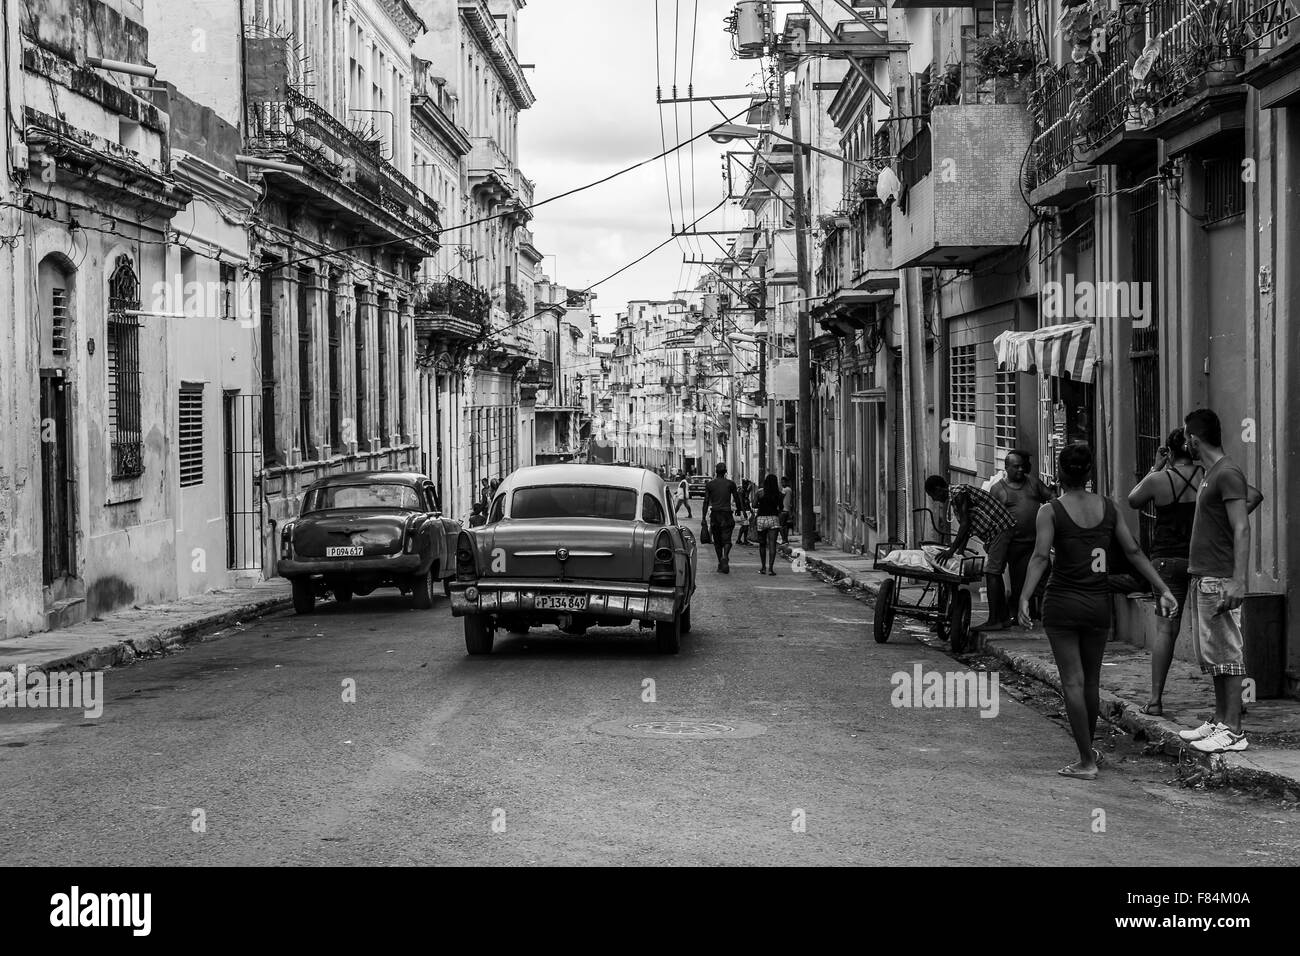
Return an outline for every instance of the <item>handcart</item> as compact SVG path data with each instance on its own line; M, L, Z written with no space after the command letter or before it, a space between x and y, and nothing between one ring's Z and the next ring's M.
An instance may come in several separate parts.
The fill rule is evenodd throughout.
M949 641L954 653L965 652L970 635L971 593L966 586L981 580L985 557L963 548L959 572L951 574L939 569L924 570L888 564L883 559L895 550L907 550L908 546L901 542L885 542L875 546L874 569L891 573L891 578L883 583L876 597L874 619L874 638L877 643L887 642L896 614L930 624L942 640ZM913 513L926 512L931 524L941 539L945 535L935 524L933 513L927 508L917 508ZM922 541L921 545L945 545L943 541Z

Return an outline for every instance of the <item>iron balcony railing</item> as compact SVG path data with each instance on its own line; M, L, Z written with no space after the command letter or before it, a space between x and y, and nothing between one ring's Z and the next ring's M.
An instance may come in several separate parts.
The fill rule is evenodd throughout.
M1142 17L1126 17L1108 31L1105 50L1087 60L1087 91L1082 97L1088 121L1081 126L1089 148L1098 145L1124 127L1131 98L1131 67L1145 44L1146 23Z
M1261 52L1269 50L1288 39L1294 29L1300 28L1300 3L1295 0L1244 0L1241 6L1241 18L1247 33L1246 48Z
M1075 121L1071 108L1074 97L1066 68L1053 69L1043 68L1036 74L1030 98L1035 125L1030 179L1034 187L1042 185L1068 167L1074 160Z
M930 174L932 167L931 129L928 120L913 137L902 146L899 156L899 178L903 186L911 187Z
M1161 50L1148 75L1148 84L1156 92L1155 103L1161 107L1173 104L1195 91L1209 61L1208 39L1201 28L1201 18L1208 20L1219 0L1152 0L1147 9L1147 34L1160 40Z
M250 120L249 139L251 148L290 154L332 179L345 184L391 213L406 217L431 230L438 227L438 205L381 155L381 142L363 138L340 121L324 107L303 93L289 87L283 101L266 101L253 104Z

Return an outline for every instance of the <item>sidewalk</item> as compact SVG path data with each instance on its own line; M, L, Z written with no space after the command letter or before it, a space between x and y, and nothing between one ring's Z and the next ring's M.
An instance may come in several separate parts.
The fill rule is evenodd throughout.
M1174 659L1164 690L1164 718L1140 713L1150 691L1150 654L1142 648L1115 640L1108 644L1101 677L1101 710L1103 716L1139 739L1145 739L1180 760L1180 773L1186 778L1264 787L1300 795L1300 702L1290 698L1249 703L1245 722L1251 745L1246 752L1206 756L1184 745L1177 732L1198 725L1213 713L1213 684L1196 665ZM1003 661L1009 668L1060 689L1060 680L1045 633L1040 629L1017 629L980 635L979 649ZM873 556L851 554L819 544L817 550L805 555L808 568L840 588L872 602L882 583L890 575L872 570ZM977 624L987 619L986 604L974 590L971 620ZM791 547L782 545L782 554L791 557Z
M71 627L0 641L0 670L14 671L21 664L29 670L96 670L128 663L137 658L160 654L171 648L196 641L218 629L238 624L291 605L290 584L281 578L247 587L216 590L168 604L147 606L119 611L96 621L88 621Z

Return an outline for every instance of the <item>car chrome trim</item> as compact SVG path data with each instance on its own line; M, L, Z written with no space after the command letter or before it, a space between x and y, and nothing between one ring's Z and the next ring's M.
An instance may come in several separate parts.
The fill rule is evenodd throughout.
M566 552L569 557L588 557L592 558L613 557L613 552L603 551L583 551L575 550ZM558 557L556 550L539 550L535 551L519 551L513 552L512 557Z

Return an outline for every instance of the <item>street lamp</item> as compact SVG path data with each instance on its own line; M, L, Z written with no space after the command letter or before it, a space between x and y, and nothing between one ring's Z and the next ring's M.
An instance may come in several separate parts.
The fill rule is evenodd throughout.
M876 171L878 167L850 160L843 156L797 140L769 128L765 129L737 124L723 123L712 128L707 135L716 143L724 145L738 139L754 139L764 135L769 135L797 147L821 154L842 163L869 171Z

